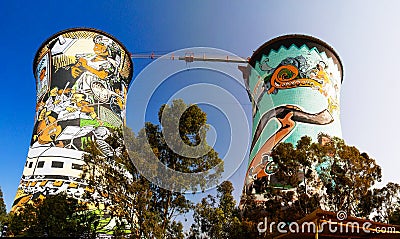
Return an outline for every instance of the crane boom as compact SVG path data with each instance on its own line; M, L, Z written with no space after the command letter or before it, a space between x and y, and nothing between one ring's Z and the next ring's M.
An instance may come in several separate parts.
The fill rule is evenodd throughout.
M174 56L174 54L166 55L156 54L152 53L150 54L130 54L131 58L134 59L156 59L167 56L166 57L165 59L176 60L182 60L188 63L196 61L201 61L218 62L239 63L248 63L248 58L246 59L236 56L230 55L232 56L220 57L210 57L205 54L201 56L195 56L194 53L187 53L183 56Z

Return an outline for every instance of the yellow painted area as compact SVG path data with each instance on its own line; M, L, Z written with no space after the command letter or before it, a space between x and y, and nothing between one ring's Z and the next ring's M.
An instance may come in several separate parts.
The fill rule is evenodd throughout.
M45 186L47 184L48 180L44 180L46 181L42 181L39 185L41 187Z
M71 182L68 187L69 188L77 188L78 186L78 184L73 182Z
M86 185L85 191L92 193L94 192L94 189L87 186Z
M32 181L29 186L32 187L36 186L37 182L38 181Z
M57 180L59 181L55 181L53 184L53 186L60 187L63 183L63 181Z
M24 192L25 191L20 188L18 188L17 191L15 198L16 199L26 195L26 193Z

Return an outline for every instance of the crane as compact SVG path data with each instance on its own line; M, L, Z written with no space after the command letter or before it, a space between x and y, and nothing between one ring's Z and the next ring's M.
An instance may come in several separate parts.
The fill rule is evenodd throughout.
M207 56L204 52L202 56L197 56L192 52L188 52L183 56L175 56L172 52L169 56L167 55L156 54L153 52L150 54L138 54L130 53L130 57L133 59L157 59L166 56L171 60L182 60L188 63L196 61L201 61L218 62L239 63L248 63L249 59L249 58L244 59L240 57L231 55L231 56L227 55L224 57L215 57Z

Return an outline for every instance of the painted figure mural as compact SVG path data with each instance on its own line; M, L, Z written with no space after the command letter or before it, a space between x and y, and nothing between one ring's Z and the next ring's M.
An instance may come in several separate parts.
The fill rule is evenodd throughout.
M92 141L96 144L105 157L111 157L120 152L111 148L105 140L115 129L119 128L124 124L125 116L125 105L128 87L132 76L133 69L129 53L122 44L108 34L94 29L70 29L56 34L43 43L35 56L33 69L36 80L37 91L36 112L33 133L26 163L12 210L35 198L58 193L64 191L70 196L79 199L88 188L84 179L79 178L82 172L84 149L87 142Z
M319 133L341 137L341 131L339 115L339 99L342 76L342 67L339 57L332 48L322 41L313 37L301 35L289 35L276 38L266 43L255 51L249 62L249 67L241 67L250 99L253 105L253 124L252 141L248 168L245 179L244 192L248 194L262 195L264 192L257 191L254 186L265 180L270 185L274 182L273 175L278 169L269 154L279 142L288 142L295 144L304 135L310 136L315 141Z

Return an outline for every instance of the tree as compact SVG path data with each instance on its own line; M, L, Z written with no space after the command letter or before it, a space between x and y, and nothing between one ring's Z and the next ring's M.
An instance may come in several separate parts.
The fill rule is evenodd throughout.
M146 125L146 133L153 151L161 162L167 167L175 171L195 174L200 172L204 172L219 164L221 165L222 161L211 147L207 145L205 139L207 115L196 105L187 106L182 100L174 100L171 105L163 105L159 112L159 118L162 128L149 124ZM185 188L180 192L174 192L158 187L154 187L155 199L154 203L160 207L160 211L163 222L163 228L165 228L170 220L179 214L187 212L190 208L190 203L185 198L183 191L191 188ZM219 171L210 176L215 177L214 180L205 176L204 181L200 183L204 186L208 183L213 183L217 178L221 172L221 167L219 167ZM170 149L170 145L179 145L182 140L185 146L191 146L186 149L182 146L180 153ZM189 178L181 177L171 179L172 183L180 182L181 183ZM202 149L207 151L206 155L202 155L200 151L198 155L192 153ZM179 134L175 134L174 125L178 123ZM183 156L191 153L194 157Z
M129 130L124 130L124 143L120 140L122 136L120 131L116 130L105 141L114 153L111 157L102 153L97 142L91 142L86 149L88 153L85 158L87 165L83 177L88 180L93 193L88 194L90 201L96 201L98 207L117 220L119 228L122 231L129 227L129 234L136 238L183 238L183 227L181 223L174 220L177 216L187 213L192 205L190 201L186 199L184 192L191 188L181 188L182 190L171 191L161 187L157 184L157 180L167 180L173 184L181 185L188 178L168 178L160 173L160 168L158 164L152 163L149 159L155 155L163 165L162 168L167 167L176 171L188 173L197 173L209 170L222 162L218 155L205 141L206 126L204 127L207 119L205 113L196 105L187 106L182 100L174 100L171 105L164 105L160 108L159 115L160 126L147 122L144 129L140 130L137 136ZM201 149L207 149L206 154L195 157L185 156L188 151L177 152L170 148L167 140L175 146L182 142L187 146L201 146ZM200 183L204 186L218 179L222 167L218 167L214 174L207 174ZM143 171L139 171L132 162L142 165L153 177L148 179L143 176ZM168 127L177 123L179 133L175 134Z
M52 237L89 237L93 236L92 226L94 219L92 215L85 213L87 209L86 205L79 203L77 199L67 197L66 194L59 194L49 196L43 199L38 198L32 203L27 204L18 211L10 214L8 231L8 235L14 236L39 237L47 236Z
M317 153L324 152L328 152L324 157L319 159L320 164L326 163L325 169L328 175L320 177L323 185L322 189L323 189L322 205L325 210L336 211L341 210L353 215L359 216L363 213L359 209L359 205L365 198L369 189L377 182L381 181L381 167L377 165L375 160L371 158L365 153L361 153L356 147L346 145L343 139L334 138L328 143L320 147L316 147Z
M400 225L400 202L396 204L398 205L397 206L393 213L389 216L389 223L391 224Z
M368 191L375 183L381 179L381 168L376 164L375 160L371 158L365 153L361 153L356 147L346 145L344 141L336 137L332 138L320 133L318 142L322 142L322 137L331 139L323 144L319 143L313 143L309 137L302 137L297 143L296 147L287 143L282 143L273 149L271 153L273 160L278 166L279 170L272 177L275 181L274 185L272 180L266 184L267 191L264 195L267 199L266 206L267 208L274 204L280 205L284 208L291 208L291 213L286 216L283 210L281 216L287 220L297 220L319 207L325 210L332 211L336 211L344 210L350 215L360 215L359 205L364 199ZM273 206L270 211L277 210Z
M3 193L0 187L0 219L7 214L6 207L3 197Z
M370 158L367 153L361 153L356 147L346 145L342 139L330 137L322 133L318 137L318 143L312 142L309 137L303 137L297 142L296 147L289 143L280 143L272 151L270 155L279 169L275 174L258 181L258 184L253 185L253 189L257 194L243 195L241 205L241 225L252 229L247 232L257 231L256 225L266 217L268 221L281 222L292 222L300 219L318 208L325 210L337 212L341 210L346 211L348 215L359 217L373 217L375 221L390 222L397 222L399 209L395 201L399 201L399 184L390 183L381 189L371 187L381 179L381 169L374 159ZM262 235L252 235L253 238L262 238Z
M264 196L277 203L284 206L292 211L287 215L284 214L287 221L296 220L310 213L319 207L320 197L317 190L321 187L321 182L315 180L317 176L317 171L314 169L319 159L324 152L318 152L318 145L312 143L311 138L307 137L302 137L297 143L295 149L291 143L281 143L272 151L271 156L278 166L279 170L273 175L273 179L283 186L283 188L277 187L273 184L268 184L268 193ZM296 189L294 190L284 190L286 189ZM276 220L280 220L279 216Z
M7 215L6 206L3 197L3 193L0 187L0 235L2 235L2 232L3 228L7 223L8 217L7 219Z
M152 195L151 183L145 178L141 176L133 165L123 144L120 140L122 137L122 132L116 130L111 136L106 139L106 142L114 151L119 148L121 153L115 154L111 157L105 157L98 147L95 142L91 142L87 145L86 150L89 154L85 156L86 165L82 177L87 180L92 191L86 194L86 199L94 204L103 218L108 218L108 221L114 220L116 223L105 232L101 226L95 229L104 233L111 233L115 235L126 234L130 235L134 238L157 238L161 236L161 230L159 226L159 216L154 209L154 205L151 201ZM137 139L134 135L128 136L130 143L138 144Z
M362 199L359 204L359 216L363 216L366 217L373 214L373 220L381 222L393 223L393 221L397 222L397 214L399 210L400 194L400 184L390 182L382 188L378 188L370 189Z
M208 196L195 206L194 213L194 223L191 228L189 238L270 238L271 234L270 229L260 235L257 226L267 218L268 222L294 222L306 216L318 208L333 211L345 210L350 215L361 217L370 217L374 216L374 220L395 224L400 222L400 185L393 183L388 183L384 188L371 188L381 177L381 168L366 153L362 153L355 147L346 145L342 139L330 137L321 133L318 137L318 143L313 143L309 137L303 137L297 142L296 147L289 143L280 143L272 151L270 155L279 169L268 178L261 179L252 187L253 193L242 196L239 208L235 207L234 201L232 201L230 184L226 182L218 187L218 197ZM272 234L278 232L273 228Z
M215 239L224 238L241 238L240 225L239 212L235 205L236 203L232 195L233 189L232 183L228 181L224 181L223 183L217 186L217 198L209 195L194 207L194 223L191 227L189 238L191 239L200 238L211 238Z

